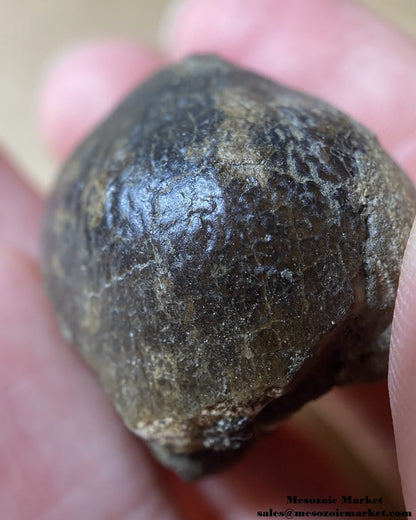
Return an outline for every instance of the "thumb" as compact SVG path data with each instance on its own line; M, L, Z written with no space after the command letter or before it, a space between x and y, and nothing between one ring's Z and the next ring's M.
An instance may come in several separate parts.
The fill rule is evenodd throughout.
M399 467L402 482L403 494L407 509L411 511L416 509L416 358L416 221L415 219L404 256L393 322L389 371L389 388Z

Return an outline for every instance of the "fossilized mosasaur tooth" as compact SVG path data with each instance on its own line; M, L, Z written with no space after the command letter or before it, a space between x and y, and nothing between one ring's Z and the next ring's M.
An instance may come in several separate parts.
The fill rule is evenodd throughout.
M65 164L52 194L45 219L43 264L48 292L54 304L64 336L75 345L96 373L127 426L145 440L161 462L188 478L215 471L236 457L259 434L334 385L376 379L386 375L389 331L403 251L416 210L416 193L409 180L381 148L375 136L351 118L322 101L284 87L213 56L196 56L160 71L131 94L101 126L92 133Z

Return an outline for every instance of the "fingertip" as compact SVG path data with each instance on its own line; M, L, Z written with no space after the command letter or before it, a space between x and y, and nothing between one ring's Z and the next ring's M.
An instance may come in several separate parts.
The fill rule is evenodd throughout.
M52 65L45 78L40 90L38 110L39 127L46 145L52 153L60 158L67 156L75 147L111 110L133 87L156 69L162 60L154 53L135 43L124 41L99 41L89 43L69 50Z
M416 365L416 220L415 220L404 255L393 322L389 371L389 388L398 459L405 501L408 509L416 508L416 427L414 421L416 414L416 380L414 376L414 369Z

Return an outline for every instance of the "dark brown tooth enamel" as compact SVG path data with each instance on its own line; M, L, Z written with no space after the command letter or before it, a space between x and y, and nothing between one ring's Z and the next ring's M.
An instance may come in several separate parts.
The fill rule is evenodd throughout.
M376 380L386 375L389 333L402 256L416 210L416 194L413 185L366 128L323 101L285 87L212 56L194 56L162 70L139 87L81 145L64 166L46 210L43 240L43 264L47 288L65 337L76 346L97 375L128 428L144 439L159 461L187 479L218 471L237 458L256 438L303 405L336 385Z

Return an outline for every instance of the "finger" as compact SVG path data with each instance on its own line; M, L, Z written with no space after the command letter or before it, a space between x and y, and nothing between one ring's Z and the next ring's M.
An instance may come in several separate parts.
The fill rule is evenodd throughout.
M301 504L293 506L288 505L288 496L310 497L337 496L344 494L352 494L354 488L343 477L339 468L334 467L327 451L322 450L315 439L308 438L296 429L295 424L291 422L282 426L274 433L258 442L246 455L244 459L234 467L220 475L208 478L195 486L204 495L209 502L212 510L217 513L217 517L232 520L240 518L256 518L258 511L273 509L283 511L288 508L300 510L312 508ZM328 504L322 508L331 511L340 504ZM312 509L322 509L319 505Z
M192 492L196 488L209 504L209 512L217 518L231 519L256 517L258 511L269 511L269 507L279 511L321 509L332 511L352 510L354 505L342 502L342 496L361 496L363 488L372 497L383 496L383 508L398 509L401 505L401 494L398 481L390 489L391 477L384 480L377 472L381 469L388 473L392 471L392 465L384 465L385 457L375 463L374 468L368 465L368 457L362 459L360 451L351 450L351 445L341 429L333 428L332 421L324 422L319 415L312 413L310 404L302 413L296 415L289 421L279 427L274 433L258 442L238 465L222 474L212 477L193 485ZM365 429L352 413L344 415L345 422L343 427L348 426L348 421L352 419L355 430L349 429L347 434L355 436L365 444L364 448L372 450L371 442L378 443L376 427L372 432L376 436L372 440L369 434L361 437ZM306 497L334 497L335 501L320 505L302 504L290 505L290 496ZM192 509L192 496L188 490L180 489L180 483L175 490L178 497ZM343 415L344 409L339 410L326 404L329 414Z
M3 304L0 309L0 322L8 325L0 327L0 518L46 518L63 520L77 518L158 518L169 519L181 517L165 495L163 484L140 443L129 434L113 411L95 380L74 351L63 344L45 297L40 275L35 263L19 252L2 249L0 253L0 288Z
M39 233L42 205L40 197L18 174L15 167L6 158L0 151L0 246L12 246L21 250L33 257L39 257Z
M362 479L361 489L368 489L371 484L373 496L383 496L383 505L392 509L397 509L401 504L402 498L400 479L397 466L397 459L386 383L382 382L378 384L359 385L351 387L335 388L316 402L310 403L310 407L315 414L315 420L322 422L330 429L340 445L339 451L344 450L344 463L346 468L355 467L354 472L356 480ZM360 467L355 466L353 461L359 461ZM336 451L335 458L339 455Z
M216 52L234 61L298 88L322 97L338 106L366 124L378 134L386 147L406 166L416 165L416 137L415 133L416 107L416 47L413 41L349 0L248 0L243 4L237 0L188 0L180 3L164 24L166 47L171 57L177 58L192 52ZM412 170L412 174L416 180L416 171Z
M416 510L416 427L415 423L416 411L416 380L415 376L416 358L416 221L415 221L404 256L393 323L389 372L389 386L399 467L401 476L404 496L407 508L411 510Z
M159 66L161 59L153 53L136 44L118 41L89 43L70 51L55 64L47 75L40 95L39 110L40 128L49 149L60 158L67 156L87 133L105 117L118 102L135 86Z

